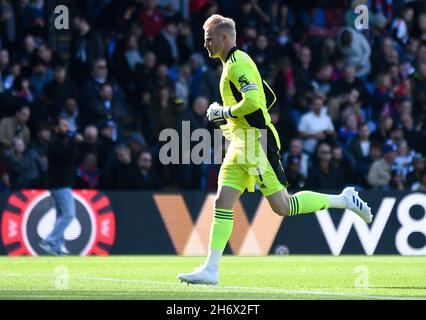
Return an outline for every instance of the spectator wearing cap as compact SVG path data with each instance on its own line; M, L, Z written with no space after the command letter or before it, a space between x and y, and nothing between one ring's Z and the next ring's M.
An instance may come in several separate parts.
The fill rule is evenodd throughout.
M147 148L147 145L145 139L141 133L139 132L132 132L128 140L129 147L131 151L132 157L136 162L139 154Z
M318 190L338 190L342 189L344 185L343 176L340 168L335 166L332 161L332 157L331 146L325 142L321 142L318 146L316 151L316 158L315 160L309 169L308 176L306 181L305 188L309 189Z
M426 167L425 164L426 159L424 158L422 154L418 153L417 153L413 156L411 166L412 164L413 170L409 172L406 178L407 186L411 187L413 184L420 181L422 174Z
M148 151L143 151L139 153L137 159L136 189L141 190L162 190L163 186L162 179L154 169L153 166L153 161L151 153Z
M335 136L334 126L324 106L324 101L323 97L319 95L315 95L312 99L311 106L311 111L305 114L301 117L300 122L298 126L298 130L299 134L304 140L304 151L310 154L314 152L318 142L327 138L330 138Z
M7 149L11 147L13 142L14 138L22 138L25 145L29 145L30 141L30 131L27 125L30 118L31 112L29 107L27 105L19 107L16 112L14 117L3 118L0 122L0 143L2 147Z
M292 193L298 191L302 189L305 183L305 178L302 174L301 169L301 157L295 156L291 154L287 156L285 168L286 168L286 174L288 182L288 191Z
M339 34L337 40L337 45L340 51L343 55L346 63L354 66L356 71L356 76L358 78L367 76L370 73L371 67L370 63L371 47L369 43L363 34L351 28L344 28Z
M368 182L372 187L376 189L387 190L389 189L389 185L391 181L391 171L397 154L396 152L397 150L395 146L391 144L386 144L383 149L383 155L381 159L374 162L371 167L368 174L368 179L367 177Z

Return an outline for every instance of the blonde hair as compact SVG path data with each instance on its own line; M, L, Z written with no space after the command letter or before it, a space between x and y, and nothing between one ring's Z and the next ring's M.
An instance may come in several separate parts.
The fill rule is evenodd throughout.
M224 31L230 35L233 40L237 39L236 38L236 27L235 22L232 18L228 18L218 14L214 14L208 18L205 22L202 29L207 30L209 27L215 33L220 31Z

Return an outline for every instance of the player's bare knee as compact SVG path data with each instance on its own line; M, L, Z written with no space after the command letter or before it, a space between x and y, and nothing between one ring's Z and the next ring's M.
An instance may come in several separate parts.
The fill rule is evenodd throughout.
M215 199L215 208L219 208L224 209L226 208L226 202L220 197L219 197Z
M282 217L288 216L289 208L288 210L288 205L283 204L281 205L272 207L272 208L274 212L275 213L280 216L284 216Z
M289 212L289 204L288 199L283 199L283 201L281 201L278 203L276 203L272 206L271 206L274 212L280 216L284 216L282 217L288 216Z

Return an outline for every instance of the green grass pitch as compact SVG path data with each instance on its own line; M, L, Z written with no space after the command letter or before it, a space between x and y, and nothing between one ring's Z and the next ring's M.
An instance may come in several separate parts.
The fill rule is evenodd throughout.
M288 256L246 257L225 256L222 261L219 286L198 286L181 283L175 278L178 273L190 271L203 263L204 257L154 256L68 257L0 257L0 299L196 299L241 299L358 299L426 299L426 257L378 256L315 256Z

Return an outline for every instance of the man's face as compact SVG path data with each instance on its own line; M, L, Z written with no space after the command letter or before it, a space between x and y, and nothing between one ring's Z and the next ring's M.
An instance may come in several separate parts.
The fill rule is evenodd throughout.
M290 149L290 153L293 155L300 155L302 152L302 144L300 140L294 140L291 142Z
M205 39L204 46L207 50L210 58L219 58L221 55L223 51L224 47L224 37L219 32L215 32L210 28L209 28L205 30L204 39Z
M142 153L138 160L138 166L140 169L144 169L148 170L151 168L152 164L152 158L150 154L148 153Z
M58 124L58 132L63 135L66 135L68 132L68 121L65 119L60 119L60 120Z
M122 164L128 165L131 161L131 154L129 149L122 149L117 151L117 160Z
M25 124L29 121L30 115L30 109L28 108L23 108L19 113L18 111L17 117L17 121L21 124Z
M322 161L330 161L332 157L331 150L330 146L324 144L320 146L318 150L318 158Z

